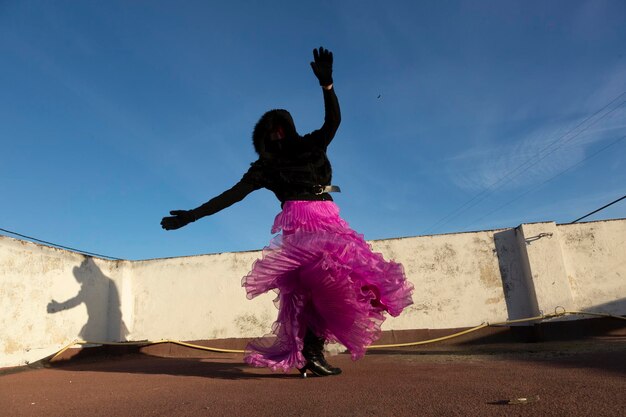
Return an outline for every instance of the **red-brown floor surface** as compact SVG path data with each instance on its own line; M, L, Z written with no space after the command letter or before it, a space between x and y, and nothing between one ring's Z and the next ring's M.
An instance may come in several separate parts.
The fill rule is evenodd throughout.
M617 416L626 416L626 341L580 342L514 345L510 346L474 346L470 348L431 347L427 350L374 351L355 363L345 354L330 357L329 362L344 369L343 374L335 377L302 379L296 372L289 374L274 374L265 369L248 368L237 354L199 354L196 358L160 357L138 354L70 360L59 365L17 372L0 374L0 415L5 416L253 416Z

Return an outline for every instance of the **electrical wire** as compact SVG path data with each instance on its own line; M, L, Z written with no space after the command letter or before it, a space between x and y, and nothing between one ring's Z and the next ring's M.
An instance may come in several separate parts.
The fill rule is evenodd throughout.
M626 101L623 101L576 133L548 152L541 156L542 153L572 133L608 108L614 103L626 95L626 91L617 96L607 104L589 116L577 125L537 152L535 159L530 159L515 168L490 185L485 189L439 220L425 231L424 235L432 231L447 224L462 213L475 206L485 199L485 198L504 185L506 180L515 178L535 165L560 148L574 139L604 118L621 107Z
M122 259L106 255L99 254L82 250L69 247L51 242L46 241L32 237L28 236L15 232L1 228L0 227L0 231L13 235L28 239L37 242L52 246L53 247L65 249L87 255L94 256L107 259L116 260L122 260Z
M607 149L615 145L626 138L626 134L588 156L582 160L558 173L532 188L523 193L519 194L514 198L501 205L469 223L465 228L466 231L468 228L507 206L542 187L548 183L588 161ZM576 220L577 221L594 213L618 201L618 200L606 206Z
M626 101L624 101L616 107L580 131L578 133L551 150L542 156L537 158L530 164L530 159L510 172L488 187L475 197L481 196L477 201L455 214L457 215L440 225L442 226L449 223L454 218L473 207L474 207L494 192L506 184L503 180L507 179L511 179L515 178L537 164L564 145L577 137L596 123L623 105ZM527 166L515 175L511 175L526 164ZM495 184L500 184L493 188L492 188ZM551 146L551 145L543 149L544 150ZM543 150L536 154L539 155Z
M606 204L606 205L587 214L575 220L568 224L573 224L583 219L592 215L626 198L626 195L625 195L610 203Z

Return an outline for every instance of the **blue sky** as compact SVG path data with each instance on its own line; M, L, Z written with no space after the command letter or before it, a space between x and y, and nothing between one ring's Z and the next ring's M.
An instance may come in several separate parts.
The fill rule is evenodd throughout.
M535 221L568 222L626 194L626 103L626 56L626 4L622 1L408 1L386 2L362 1L100 2L4 0L0 2L0 199L0 227L60 244L125 259L139 259L260 249L270 240L270 226L280 207L271 192L261 189L229 209L176 231L164 232L158 222L169 210L194 208L236 183L254 160L250 131L261 114L274 107L289 108L301 134L317 129L323 121L322 94L309 66L312 48L322 45L335 52L334 80L344 120L329 150L335 182L344 191L335 198L345 219L368 240L508 227ZM589 219L626 217L625 200Z

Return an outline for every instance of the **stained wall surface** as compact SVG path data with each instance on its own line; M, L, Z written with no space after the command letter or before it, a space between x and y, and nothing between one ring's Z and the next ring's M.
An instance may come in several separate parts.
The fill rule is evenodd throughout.
M269 333L276 316L273 292L248 301L240 282L262 252L257 251L138 261L109 261L6 237L0 235L0 367L17 366L43 358L75 340L106 341L175 339L179 340L254 337ZM552 222L524 224L516 228L466 233L389 239L369 242L373 249L403 265L407 276L415 287L414 302L400 317L387 319L382 330L434 329L464 327L551 312L557 307L626 315L626 218L570 225L557 225Z

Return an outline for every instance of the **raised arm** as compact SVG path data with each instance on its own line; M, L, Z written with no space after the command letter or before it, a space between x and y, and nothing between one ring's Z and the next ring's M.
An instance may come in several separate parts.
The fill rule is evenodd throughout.
M323 91L325 114L324 123L322 127L308 135L311 139L316 141L325 148L332 140L338 128L341 121L341 117L339 105L337 97L335 93L332 76L333 53L321 47L318 49L313 50L314 61L310 63L314 73L318 79Z
M247 195L261 187L255 178L256 176L252 168L238 183L228 190L198 207L191 210L174 210L169 212L171 216L162 218L161 227L166 230L174 230L182 227L203 217L214 214L244 199Z

